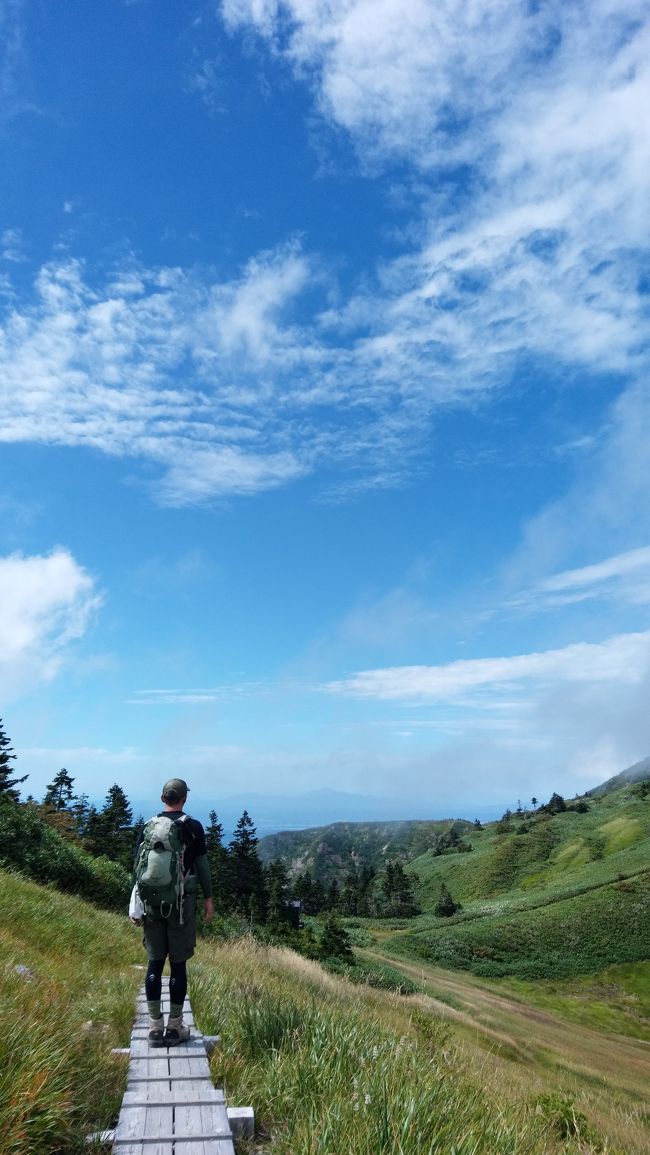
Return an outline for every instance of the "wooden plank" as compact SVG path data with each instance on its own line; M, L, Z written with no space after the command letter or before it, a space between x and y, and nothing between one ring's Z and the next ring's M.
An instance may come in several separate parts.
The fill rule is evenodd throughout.
M210 1081L210 1068L206 1056L184 1056L177 1053L171 1052L169 1060L169 1068L170 1076L176 1078L184 1078L190 1075L202 1074L205 1079Z
M160 1078L169 1077L169 1066L166 1054L160 1052L157 1054L151 1053L140 1057L132 1057L129 1066L128 1078Z
M140 1075L134 1076L129 1073L127 1089L132 1089L140 1085L145 1085L151 1082L159 1081L165 1076L155 1075ZM205 1082L205 1076L202 1074L184 1074L180 1076L184 1082L192 1081L195 1082ZM167 1083L171 1081L169 1076L167 1076Z
M231 1138L231 1132L226 1110L223 1105L214 1104L198 1106L180 1105L175 1107L174 1114L174 1133L179 1138L213 1138L220 1139Z
M120 1113L116 1129L114 1144L118 1144L124 1141L136 1140L140 1142L144 1140L173 1137L174 1129L174 1108L170 1106L151 1108L145 1105L135 1105L131 1107L123 1107Z
M146 998L140 997L131 1039L128 1079L113 1143L113 1155L235 1155L223 1092L212 1084L203 1036L195 1032L188 1041L174 1048L152 1048L148 1042L149 1026ZM190 1004L185 1002L184 1021L194 1027ZM168 1003L163 1002L163 1012L168 1012Z
M220 1141L230 1143L229 1151L231 1155L233 1151L232 1142L232 1136L230 1132L224 1133L185 1135L141 1135L140 1139L114 1139L113 1144L113 1151L121 1155L125 1147L136 1145L142 1147L147 1155L151 1155L151 1147L164 1147L166 1142L173 1146L174 1150L181 1143L202 1143Z
M150 1080L142 1086L133 1087L128 1085L124 1094L123 1105L128 1106L150 1104L157 1102L167 1105L178 1103L200 1102L209 1103L224 1103L224 1097L223 1092L204 1080L186 1080L182 1079L174 1080Z
M113 1146L112 1150L117 1152L121 1155L174 1155L174 1148L172 1143L161 1142L145 1145L140 1141L136 1142L120 1144L117 1148ZM187 1153L187 1155L192 1155L192 1153Z
M179 1140L177 1139L174 1144L174 1155L233 1155L234 1150L233 1145L231 1140L217 1140L213 1139L195 1140Z

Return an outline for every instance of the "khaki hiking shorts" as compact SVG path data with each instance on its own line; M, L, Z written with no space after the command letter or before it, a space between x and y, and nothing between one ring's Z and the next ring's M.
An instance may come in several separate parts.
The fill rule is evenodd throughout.
M196 893L186 893L183 902L183 924L180 923L179 910L173 906L167 918L158 912L146 913L143 920L143 943L150 960L163 960L168 956L171 963L183 962L192 957L196 943Z

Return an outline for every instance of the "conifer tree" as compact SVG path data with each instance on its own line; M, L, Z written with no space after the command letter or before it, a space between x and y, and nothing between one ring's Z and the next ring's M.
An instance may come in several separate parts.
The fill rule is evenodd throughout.
M449 917L456 913L461 908L460 904L456 903L452 897L445 883L442 883L439 900L434 909L434 913L440 917Z
M70 809L75 797L73 790L74 779L70 776L65 768L61 768L51 783L47 786L43 801L44 805L58 812Z
M354 963L354 956L349 937L336 915L329 915L325 923L319 946L319 955L323 958L334 958L350 963Z
M10 741L5 732L0 717L0 795L19 802L19 791L13 788L25 782L29 775L11 778L11 762L16 760L16 756L13 752Z
M125 793L121 786L115 784L108 790L103 808L98 813L94 808L88 819L87 844L91 853L97 855L105 854L122 864L129 871L133 864L134 838L132 809Z
M303 908L306 913L311 913L312 879L310 871L306 870L303 874L297 876L293 887L295 897L301 900Z
M317 914L324 910L327 904L327 898L325 888L321 880L317 879L312 886L311 903L312 913Z
M223 825L218 820L216 811L212 810L209 815L209 823L205 830L208 861L212 880L214 905L216 910L222 915L230 911L232 898L229 875L228 853L223 844Z
M333 879L327 888L326 903L326 909L330 911L338 911L340 904L340 892L338 883L336 879Z
M559 793L554 792L549 801L542 809L546 810L550 814L555 814L565 812L567 808L565 800Z
M266 891L262 865L257 849L258 843L255 827L247 811L243 811L228 850L231 883L234 906L239 912L259 921L264 921L266 909Z
M283 861L275 858L271 863L268 870L268 922L276 924L285 920L285 916L288 898L289 886L288 873Z

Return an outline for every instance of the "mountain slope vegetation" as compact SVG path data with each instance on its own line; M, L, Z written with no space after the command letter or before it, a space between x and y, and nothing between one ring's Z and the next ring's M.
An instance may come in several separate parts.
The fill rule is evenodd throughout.
M390 856L399 854L416 880L415 893L422 913L415 918L361 920L366 932L388 952L402 957L423 958L443 966L466 969L485 976L516 975L522 978L564 977L597 971L606 966L650 958L650 794L640 773L633 774L627 784L567 802L556 794L546 807L504 815L500 821L485 825L453 822L345 825L300 833L274 836L273 853L285 848L294 871L311 863L315 871L334 845L338 850L331 868L343 876L352 864L377 870L375 907L381 906L382 870ZM443 910L451 917L439 917L441 894L454 898Z

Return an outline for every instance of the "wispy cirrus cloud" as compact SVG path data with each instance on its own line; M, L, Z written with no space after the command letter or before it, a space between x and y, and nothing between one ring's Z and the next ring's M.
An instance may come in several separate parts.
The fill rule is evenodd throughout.
M333 307L320 259L293 242L252 256L239 275L223 281L208 272L141 268L127 261L99 284L78 261L58 259L41 269L32 296L9 297L0 338L1 439L91 447L114 456L139 460L159 473L152 490L160 502L183 505L285 485L324 466L339 473L332 488L344 493L368 486L399 484L411 471L441 407L479 402L514 385L521 364L534 360L560 377L576 368L609 375L613 392L647 373L648 294L642 288L648 253L643 181L650 161L650 137L644 112L650 86L647 13L635 1L622 13L606 0L597 0L586 13L572 5L520 6L449 0L443 5L345 0L318 7L304 0L226 0L221 9L230 30L256 28L265 43L310 84L323 117L351 134L362 158L372 160L376 173L397 158L417 173L418 219L413 246L399 257L360 271L358 283Z
M350 340L356 361L369 367L379 392L400 381L403 413L509 388L530 358L554 374L581 369L610 376L615 389L626 390L647 437L646 414L636 392L637 379L648 373L648 333L646 175L650 162L650 131L645 110L650 100L650 23L646 5L635 0L622 8L606 0L585 7L574 4L514 5L504 2L442 3L346 0L319 6L304 0L223 0L222 13L231 32L256 30L264 44L310 87L323 121L349 134L361 159L376 174L392 174L393 162L410 164L420 216L411 232L413 250L381 267L375 284L322 314L322 324Z
M159 706L180 705L194 705L234 699L251 696L264 696L271 692L271 683L255 682L241 682L231 681L216 686L189 688L153 688L134 691L126 703L132 705L155 705Z
M508 606L536 611L547 607L551 608L596 599L614 599L627 604L642 605L650 603L650 547L644 547L622 553L593 564L555 574L540 582L536 586L509 599Z

